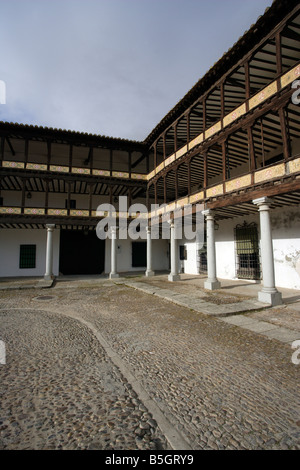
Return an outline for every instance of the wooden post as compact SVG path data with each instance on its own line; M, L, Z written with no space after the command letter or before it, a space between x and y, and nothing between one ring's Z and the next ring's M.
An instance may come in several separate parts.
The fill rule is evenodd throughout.
M187 142L187 150L189 150L190 134L190 111L189 111L186 116L187 120L187 136L186 134Z
M158 203L157 198L157 179L154 183L154 189L155 201L155 205L159 204Z
M90 147L89 154L89 164L91 173L92 175L93 163L93 147Z
M49 172L50 168L51 154L51 143L49 140L47 143L47 169Z
M222 145L222 158L223 176L223 187L225 184L225 182L228 176L227 168L226 155L227 146L226 144L226 140L224 140L221 145Z
M27 164L28 163L29 149L29 142L27 138L25 141L25 169Z
M70 214L70 208L71 192L71 184L73 184L69 181L67 182L68 186L67 203L67 212L69 216Z
M157 141L155 141L154 146L154 170L157 166Z
M89 215L91 218L92 214L92 204L93 192L94 186L95 185L91 184L89 186Z
M266 166L265 165L265 152L264 139L264 135L263 120L263 116L261 119L261 135L262 151L262 167Z
M174 127L174 153L176 152L178 147L177 142L177 131L178 121L176 121L173 127Z
M175 170L175 199L177 202L178 196L178 167L180 166L176 166L174 172Z
M128 168L129 178L131 178L132 166L132 154L130 150L128 153Z
M276 55L277 73L277 77L279 77L282 73L282 59L281 40L281 33L280 31L276 33L275 41L276 39Z
M24 214L25 203L26 191L26 185L27 179L24 178L22 181L22 185L21 202L21 213Z
M109 165L110 177L112 176L113 166L113 151L114 150L110 149L110 158Z
M203 130L204 138L205 138L206 122L206 96L203 100L203 126Z
M5 136L1 136L1 150L0 155L1 163L4 159L4 155L5 141Z
M163 135L163 160L167 159L166 158L166 130Z
M249 111L249 101L251 93L250 90L250 72L249 61L246 61L244 65L245 75L245 91L246 107L246 111Z
M167 190L166 179L166 175L165 173L163 177L164 191L164 204L168 203L167 202Z
M249 126L247 129L248 139L249 159L249 164L251 175L251 184L254 184L254 172L256 169L256 165L255 152L253 139L252 126Z
M191 194L191 158L189 158L187 162L188 170L188 196L192 195Z
M220 86L220 90L221 106L221 127L223 130L223 121L225 114L225 109L224 92L224 82L223 80Z
M45 182L45 212L46 216L48 214L49 202L49 180L48 178L44 180Z
M283 149L284 159L287 160L290 156L290 144L287 129L287 122L285 114L285 110L282 106L278 111L280 120L281 129L283 144Z
M69 172L71 172L73 159L73 148L72 144L70 144L69 151Z
M204 173L203 186L204 190L206 190L208 182L208 167L207 156L207 152L204 152L203 155L203 165Z
M151 185L151 184L150 182L147 186L146 193L146 205L148 213L149 215L150 211L150 202L149 189ZM149 219L148 220L149 222Z

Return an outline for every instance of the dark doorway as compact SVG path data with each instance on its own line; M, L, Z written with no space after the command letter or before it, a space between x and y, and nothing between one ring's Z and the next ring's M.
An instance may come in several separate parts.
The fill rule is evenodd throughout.
M132 242L132 267L146 267L147 263L147 243L145 242Z
M75 230L62 230L60 236L60 265L59 270L62 275L87 274L100 274L104 271L105 249L105 240L101 240L97 237L95 229L91 231Z

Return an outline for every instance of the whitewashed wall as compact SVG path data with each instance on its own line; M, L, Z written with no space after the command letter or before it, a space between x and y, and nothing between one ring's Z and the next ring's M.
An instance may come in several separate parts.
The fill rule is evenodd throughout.
M46 243L47 233L46 229L0 229L0 277L40 276L44 276L45 272L46 254ZM36 244L36 269L20 269L19 264L20 244ZM59 265L59 229L54 230L53 243L53 252L54 256L53 271L54 275L58 275Z
M142 267L132 268L132 242L131 238L126 240L117 240L117 269L118 273L127 272L145 271L146 267ZM163 271L169 269L168 244L168 240L152 240L152 269L155 271ZM111 240L107 238L105 245L105 273L109 273L111 264Z
M275 281L277 287L296 289L300 289L300 206L296 206L282 209L271 209L271 217L274 255L275 275ZM260 239L260 233L259 214L255 215L225 220L218 222L219 228L215 231L216 247L217 273L217 277L221 279L236 279L234 230L237 224L256 222L258 226L258 233ZM184 244L187 250L187 261L180 261L180 266L184 265L184 272L190 274L197 274L196 257L196 242L186 242L184 240L178 244Z

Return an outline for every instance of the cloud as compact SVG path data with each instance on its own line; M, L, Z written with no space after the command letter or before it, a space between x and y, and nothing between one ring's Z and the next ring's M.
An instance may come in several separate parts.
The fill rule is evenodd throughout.
M143 140L163 117L186 93L194 84L233 43L244 31L244 24L250 26L271 2L266 0L227 0L196 1L192 0L53 0L47 2L38 0L0 0L1 9L0 28L0 41L3 59L0 70L0 79L7 84L7 105L0 107L0 119L4 120L90 132L105 135Z

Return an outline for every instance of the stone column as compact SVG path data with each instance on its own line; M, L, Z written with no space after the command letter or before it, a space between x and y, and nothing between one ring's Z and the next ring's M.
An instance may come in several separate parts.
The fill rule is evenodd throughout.
M168 280L172 282L181 280L180 279L180 277L178 273L178 247L177 243L175 230L176 230L175 226L174 221L170 221L170 244L171 266L171 271L168 277Z
M206 210L202 212L206 218L207 240L207 274L208 276L204 284L205 289L211 290L220 289L221 285L216 276L216 264L215 241L215 233L214 223L215 225L214 214L212 210Z
M262 272L263 274L263 286L262 291L258 293L258 300L262 302L270 304L273 306L282 304L282 298L281 293L278 292L275 286L275 281L274 260L273 253L272 234L270 216L270 205L271 201L268 197L263 197L258 199L253 200L253 204L257 205L259 209L260 219L261 247Z
M47 231L47 235L46 256L46 271L44 277L44 279L48 281L54 279L53 270L53 233L55 226L54 224L48 224L46 225Z
M111 271L109 277L111 279L118 278L119 276L117 273L117 229L118 228L114 227L111 230Z
M145 276L150 277L155 275L154 271L152 269L152 245L151 232L151 228L149 227L147 227L147 269L145 273Z

